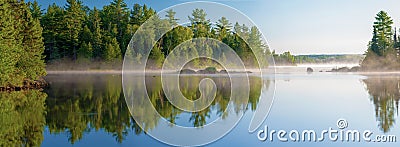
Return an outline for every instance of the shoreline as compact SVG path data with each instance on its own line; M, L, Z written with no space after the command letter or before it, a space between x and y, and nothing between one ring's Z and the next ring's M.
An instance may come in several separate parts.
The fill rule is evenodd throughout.
M0 92L7 92L18 91L35 90L42 90L48 86L49 86L49 83L42 78L41 79L32 81L25 81L24 80L23 85L19 86L7 85L9 86L0 86Z
M308 73L305 71L299 71L295 72L277 72L274 74L296 74L300 73L309 74L317 73L319 74L323 73L334 74L350 74L369 75L388 75L392 74L396 75L400 75L400 71L369 71L349 72L318 72ZM67 71L65 70L61 71L57 71L51 70L53 71L47 71L48 75L61 74L122 74L122 70L73 70ZM151 71L146 71L146 74L161 74L161 70L149 70ZM220 75L218 74L181 74L184 75ZM179 74L175 71L169 71L165 73L168 74ZM136 73L140 73L140 71L130 71L129 73L135 74ZM234 74L244 74L242 73L231 73ZM252 73L247 73L251 76ZM258 72L253 72L253 73L257 73Z

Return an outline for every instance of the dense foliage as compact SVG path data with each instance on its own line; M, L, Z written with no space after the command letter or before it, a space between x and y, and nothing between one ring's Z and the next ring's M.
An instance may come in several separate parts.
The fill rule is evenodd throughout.
M35 80L46 74L45 65L42 54L44 50L44 47L42 35L42 30L36 13L31 13L31 10L28 4L23 1L15 0L0 0L0 68L0 86L17 85L22 85L25 80Z
M156 15L156 11L145 5L134 4L131 10L123 0L115 0L101 9L95 7L91 9L83 4L81 0L67 0L65 6L59 6L55 4L49 5L44 11L36 1L29 3L17 0L1 0L0 5L0 30L0 68L0 86L19 86L26 80L35 80L46 74L45 63L57 63L55 67L61 67L70 63L74 66L87 66L94 62L99 63L109 63L113 65L120 65L129 43L136 30L148 19L153 16L157 26L176 26L179 20L175 18L176 12L170 9L164 19ZM188 18L192 22L186 26L177 26L157 41L149 57L148 68L160 68L167 55L178 45L193 38L205 37L217 39L233 48L246 64L256 65L255 56L269 54L267 47L261 40L261 34L255 26L249 27L237 23L233 26L224 16L214 23L209 20L205 11L201 9L194 9L192 13ZM209 55L221 57L225 56L218 51L218 46L206 46L199 50L194 49L185 51L194 54L198 52L205 52ZM202 66L200 59L193 64L197 66ZM150 36L155 35L160 32L149 31ZM200 48L201 42L191 48ZM142 38L144 42L151 39Z
M288 51L281 53L283 54L278 54L273 51L272 54L274 58L275 62L275 65L279 66L286 65L308 64L335 64L339 63L350 64L357 64L361 62L364 58L366 56L359 54L326 54L306 55L293 55Z
M43 135L43 131L45 127L46 122L45 117L46 113L45 111L46 107L45 102L47 96L45 93L35 90L30 90L28 91L15 91L8 93L0 92L0 146L40 146L44 138Z
M399 69L400 62L399 53L400 41L396 29L392 28L393 21L389 15L385 11L381 11L375 17L376 21L374 22L373 29L373 36L371 40L368 45L368 49L366 53L366 57L363 61L361 65L365 70L395 70Z
M295 56L293 55L288 51L281 54L276 54L274 49L273 53L272 51L273 58L274 56L275 64L278 65L296 65L296 63Z
M123 0L113 0L110 4L105 6L101 10L95 7L91 9L83 5L81 1L77 0L67 0L66 6L62 7L55 4L49 6L43 15L40 8L36 3L32 5L36 18L40 19L44 30L43 35L46 49L45 51L46 61L51 62L55 62L67 59L74 61L120 61L124 55L131 38L138 28L148 19L152 16L156 15L156 11L146 5L135 4L131 10ZM237 23L233 26L224 16L215 23L206 18L207 14L203 9L194 9L191 16L187 16L191 22L188 26L178 26L164 35L155 45L149 57L150 61L149 63L151 68L159 68L162 64L166 56L178 45L187 40L200 37L207 37L217 39L225 43L235 50L242 59L250 62L254 62L251 53L250 46L254 49L256 53L261 54L268 53L265 46L261 40L261 35L256 27L248 27ZM154 17L156 24L149 24L158 27L173 26L177 25L179 20L175 16L176 12L170 9L164 19L159 16ZM215 47L205 47L204 51L212 55L219 55ZM146 32L149 36L154 36L159 32L150 31ZM143 42L145 42L150 39L143 38ZM238 34L243 37L241 39Z

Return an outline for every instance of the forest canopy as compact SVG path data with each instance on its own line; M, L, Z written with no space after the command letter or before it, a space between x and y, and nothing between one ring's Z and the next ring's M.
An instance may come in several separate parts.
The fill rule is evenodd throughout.
M135 4L131 10L123 0L114 0L109 4L100 9L95 7L91 9L78 0L67 0L67 4L64 7L53 4L47 7L46 11L42 11L39 5L35 1L31 6L35 17L39 19L43 28L43 33L45 48L44 54L47 63L59 62L67 59L74 62L120 62L125 54L129 43L133 35L140 26L148 19L153 16L156 27L174 26L179 24L179 19L175 18L176 13L172 9L168 10L165 16L158 16L155 10L145 5ZM221 17L217 22L211 22L207 17L207 13L202 9L194 9L189 16L190 24L186 26L178 25L166 34L155 44L150 56L149 68L160 68L165 58L176 46L185 41L194 38L204 37L213 38L223 42L233 48L242 59L251 60L251 51L250 47L263 53L268 53L266 45L261 41L261 34L255 26L249 27L243 24L229 22L225 17ZM215 48L210 47L206 48L210 54L217 56L218 52L214 52ZM145 32L152 36L156 32Z
M109 65L108 68L121 69L122 60L132 36L141 25L148 19L153 16L157 25L172 26L179 24L179 19L175 18L176 11L168 10L166 16L158 16L155 10L145 5L136 4L130 9L123 0L114 0L108 5L99 8L86 6L79 0L66 0L66 6L59 6L54 3L43 9L36 0L28 3L22 0L1 0L0 5L0 30L0 46L1 50L0 55L1 64L0 85L20 85L26 80L36 80L46 74L46 63L48 70L67 70L76 69L83 70L100 69ZM191 22L186 26L178 25L164 35L155 44L149 58L148 68L159 69L165 59L176 46L187 40L194 38L204 37L216 39L232 48L247 65L253 65L258 64L254 56L271 54L262 40L260 31L254 26L247 26L238 22L232 23L225 16L213 23L207 17L207 13L202 9L194 9L188 17ZM191 53L204 52L213 56L224 57L212 46L208 46L201 50L192 50ZM193 62L195 67L203 67L202 60L198 60Z
M43 52L45 48L43 43L42 30L39 20L35 15L35 13L31 13L30 5L23 1L15 0L0 0L0 68L0 86L15 85L21 85L25 82L32 80L36 80L42 76L46 75L45 65Z
M368 48L366 52L366 56L362 63L361 62L361 67L365 70L398 70L400 66L400 59L399 55L400 47L400 37L397 33L397 29L392 27L393 23L392 19L386 11L380 11L375 18L376 19L373 25L373 29L372 38L368 45Z

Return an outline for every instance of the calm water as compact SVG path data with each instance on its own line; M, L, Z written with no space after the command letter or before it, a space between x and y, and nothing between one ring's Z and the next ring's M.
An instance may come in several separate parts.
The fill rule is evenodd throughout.
M225 77L211 77L215 82L218 89L214 101L209 108L197 113L189 113L180 111L172 106L164 97L159 76L148 76L146 80L149 95L153 104L158 112L169 121L184 126L202 126L211 122L219 117L234 116L239 112L244 111L244 116L237 126L228 134L216 142L209 144L211 146L226 146L230 145L243 146L380 146L400 146L400 126L398 122L398 104L400 96L400 75L391 74L373 75L340 74L330 73L316 73L310 74L299 72L278 74L272 79L262 79L258 77L250 77L250 83L251 87L250 96L247 107L242 105L247 102L238 100L234 102L235 111L227 114L222 112L229 103L230 89L229 79ZM166 145L148 136L133 120L126 105L122 90L121 75L103 74L50 74L45 79L50 82L51 86L42 92L35 91L0 93L0 144L22 144L48 146L163 146ZM277 140L264 142L257 140L257 133L249 134L248 129L251 118L257 108L258 100L261 92L272 93L274 88L276 84L275 99L269 115L260 129L267 125L269 129L280 130L300 130L313 129L317 132L331 127L337 129L336 121L341 118L347 119L349 129L370 130L377 135L397 135L397 143L334 142L329 141L317 142L281 142ZM181 78L181 88L185 96L195 100L200 94L197 85L191 83L199 83L202 77L185 76ZM148 132L157 129L158 120L149 118L145 125ZM143 112L144 117L147 112Z

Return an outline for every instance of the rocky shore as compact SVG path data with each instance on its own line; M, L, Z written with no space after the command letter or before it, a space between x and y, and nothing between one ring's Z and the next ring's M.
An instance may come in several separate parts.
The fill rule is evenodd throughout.
M8 91L6 92L14 91L18 91L34 89L42 89L48 86L48 84L42 77L41 79L32 81L28 80L26 80L24 81L22 86L14 86L10 85L6 86L0 86L0 91Z

